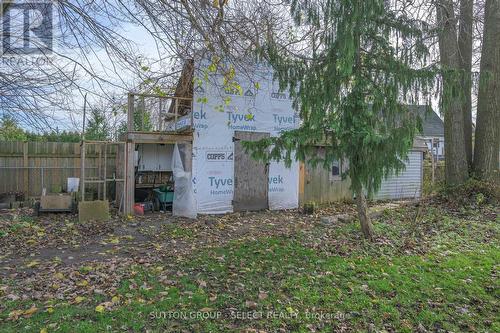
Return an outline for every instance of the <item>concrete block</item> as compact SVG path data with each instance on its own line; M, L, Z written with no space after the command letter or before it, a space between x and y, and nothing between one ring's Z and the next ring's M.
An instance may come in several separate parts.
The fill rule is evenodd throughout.
M350 222L354 221L357 216L358 215L345 214L336 215L339 222L346 223L352 223Z
M322 216L320 220L322 224L327 225L329 225L334 224L338 222L338 218L335 216Z
M51 194L43 196L42 196L40 200L42 210L66 210L71 208L72 198L70 195L56 194Z
M93 220L94 221L107 221L110 219L109 202L106 200L97 200L95 201L90 201L80 202L78 207L79 219L80 222L84 222Z

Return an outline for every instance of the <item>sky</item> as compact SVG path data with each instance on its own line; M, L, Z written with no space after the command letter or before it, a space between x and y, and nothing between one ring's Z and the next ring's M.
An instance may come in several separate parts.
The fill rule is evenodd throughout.
M124 87L126 85L130 87L138 86L139 81L131 71L127 71L124 67L116 69L113 68L113 60L109 58L105 50L97 50L96 54L86 53L94 71L108 80L111 84L104 84L104 89L106 94L125 98L127 91ZM158 53L156 44L152 36L142 27L138 25L130 23L122 24L118 33L127 37L134 43L138 53L142 54L145 58L158 59ZM53 115L60 130L81 130L84 100L84 92L75 88L71 93L69 97L72 101L71 106L72 110L69 114L67 111L54 111ZM81 71L82 76L78 84L87 91L101 93L99 85L103 82L97 82ZM88 102L87 107L99 106L99 97L89 93L87 100ZM69 50L57 50L71 57L78 58L77 52ZM432 105L435 111L439 111L438 97L432 98Z
M108 84L104 85L105 89L108 94L115 94L126 98L127 91L124 85L133 86L137 85L138 81L134 74L124 68L118 68L119 73L116 73L112 64L113 60L108 56L105 50L101 49L94 54L89 55L89 62L91 62L93 70L101 76L120 87L113 87ZM153 37L142 27L128 23L123 26L123 31L119 32L128 37L136 46L138 52L148 58L157 58L158 52ZM84 97L84 92L78 89L74 89L72 93L74 106L74 111L72 115L62 112L56 114L60 122L59 129L77 130L81 129L83 115ZM84 78L80 80L81 87L90 91L94 91L101 94L101 90L98 84L90 79L90 75L84 75ZM91 94L87 94L87 108L94 106L99 106L99 97Z
M52 32L53 53L48 58L59 67L65 67L71 69L76 68L77 87L69 91L63 98L68 102L64 103L70 110L63 110L63 107L55 107L39 98L35 99L42 104L43 112L52 116L53 120L50 125L61 130L80 130L82 121L85 89L88 91L87 107L99 106L99 95L107 95L126 96L127 88L137 86L138 80L134 73L125 66L119 66L116 61L108 56L106 50L93 48L92 50L66 47L62 46L61 38L65 38L75 45L78 40L73 38L63 30L68 28L59 26L62 21L54 5L52 9L52 29L48 30ZM131 23L123 22L118 26L117 32L133 42L135 54L142 55L146 58L158 58L157 48L153 38L143 27ZM0 25L3 31L9 31L10 44L22 48L23 32L25 28L23 7L9 7L11 10L0 16ZM29 70L30 65L28 61L39 59L47 61L47 57L40 54L17 54L13 55L5 54L2 48L4 35L0 35L2 41L0 45L2 60L8 59L21 59L27 63L19 70L25 70L28 66L28 75L37 75L43 67L39 67L39 71ZM29 45L34 45L37 36L33 33L33 29L41 25L43 14L30 8L29 14L30 30ZM94 79L85 71L90 69L109 82L104 82ZM2 62L0 69L7 73L12 68ZM78 63L83 64L84 68L80 68L67 59L73 59ZM35 131L36 129L22 123L26 130ZM4 21L11 25L9 30L4 30ZM55 97L51 103L59 105L64 105L55 101ZM111 23L100 20L105 26ZM54 68L46 67L52 72ZM20 35L14 39L12 35ZM0 116L4 113L0 108ZM14 42L21 39L21 43Z

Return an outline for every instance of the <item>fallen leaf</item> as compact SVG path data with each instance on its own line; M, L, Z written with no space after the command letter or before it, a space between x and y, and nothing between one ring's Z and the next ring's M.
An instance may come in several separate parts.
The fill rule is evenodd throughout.
M75 296L74 303L77 304L78 304L84 301L85 299L85 297L81 296L77 296L76 298Z
M40 261L38 260L34 260L32 261L27 264L26 263L26 267L31 268L36 266L40 264Z
M38 308L34 306L31 307L31 308L25 311L24 312L23 314L27 317L29 317L34 314L34 313L38 311Z
M116 238L111 238L109 241L109 243L114 244L118 244L120 243L119 239L115 237Z
M208 307L206 307L199 310L201 312L209 312L213 311L213 309Z
M258 305L256 302L250 301L246 301L245 304L246 307L250 309L256 309Z
M104 306L100 305L99 305L95 307L95 311L99 313L103 313L105 310Z
M258 296L259 301L260 300L264 300L268 298L268 294L264 292L260 292Z
M14 321L18 319L20 315L21 315L25 312L22 310L14 310L10 312L8 318L10 320L14 320Z
M88 285L90 283L86 280L82 280L78 282L77 281L76 285L82 287L84 287Z

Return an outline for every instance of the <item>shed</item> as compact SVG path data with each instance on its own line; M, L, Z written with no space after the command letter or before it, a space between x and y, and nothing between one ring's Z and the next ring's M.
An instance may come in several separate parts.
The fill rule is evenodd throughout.
M281 162L261 163L252 159L242 146L242 141L252 141L279 135L282 131L298 127L299 119L293 110L291 100L287 94L279 91L279 84L273 80L273 70L266 64L253 64L245 71L245 75L236 75L235 79L241 89L228 89L224 84L224 77L221 73L209 71L210 61L187 62L173 96L129 93L129 102L126 165L126 197L125 212L132 213L134 202L142 200L136 190L150 191L161 186L166 182L174 189L173 210L183 208L179 215L194 216L199 213L205 214L264 209L286 209L298 207L299 165L297 161L288 168ZM150 125L147 129L142 127L145 123Z
M391 175L382 181L380 189L373 197L375 200L396 199L417 198L421 197L423 181L423 165L424 153L428 150L424 140L420 138L415 138L413 147L408 154L408 159L405 163L406 167L402 172L397 175Z
M318 204L322 204L353 199L353 194L350 188L350 178L342 179L341 174L345 172L349 166L347 161L335 161L330 169L326 169L321 165L313 166L307 163L301 164L300 181L300 203L314 202ZM378 200L412 198L417 198L421 196L423 178L423 155L427 150L424 139L416 138L413 146L408 155L408 160L404 162L406 166L404 171L397 175L392 175L383 180L379 192L374 195L372 199ZM324 147L318 146L316 149L316 154L320 155L324 154Z

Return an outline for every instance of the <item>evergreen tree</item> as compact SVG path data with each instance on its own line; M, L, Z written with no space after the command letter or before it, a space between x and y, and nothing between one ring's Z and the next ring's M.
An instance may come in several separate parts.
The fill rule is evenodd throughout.
M63 132L55 131L41 133L28 132L26 133L27 137L27 141L48 142L71 142L75 143L80 142L81 138L80 133L71 131L61 131Z
M255 158L291 161L293 157L312 163L323 163L324 168L330 168L334 160L348 160L350 166L343 176L350 176L352 189L355 195L362 232L367 239L373 240L373 228L367 212L365 193L371 194L379 189L382 179L391 173L401 171L419 125L419 119L409 112L404 103L414 103L418 94L426 93L434 80L435 74L433 70L423 67L429 52L423 41L423 33L426 29L425 23L409 19L391 8L385 0L331 0L320 2L294 0L291 4L291 11L298 29L313 31L310 41L310 54L290 52L282 47L283 43L276 43L270 40L265 53L274 69L282 90L287 86L302 121L299 129L283 133L280 137L245 144ZM313 156L316 145L327 143L325 157Z
M95 108L90 110L90 119L88 120L88 124L85 131L85 139L89 140L104 141L108 140L111 134L109 128L107 121L103 112Z

